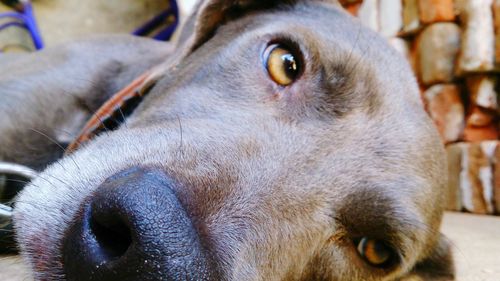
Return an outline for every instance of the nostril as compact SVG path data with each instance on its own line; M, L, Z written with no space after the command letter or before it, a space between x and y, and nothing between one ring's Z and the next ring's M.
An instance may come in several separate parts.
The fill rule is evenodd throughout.
M119 217L111 218L104 218L97 216L92 216L90 220L90 230L94 235L98 244L102 251L102 254L109 260L117 259L124 255L132 243L132 240L130 228Z
M211 266L197 233L188 215L174 192L177 183L161 171L136 168L130 168L106 179L84 203L65 234L62 247L62 260L66 280L94 280L99 281L120 280L211 280Z

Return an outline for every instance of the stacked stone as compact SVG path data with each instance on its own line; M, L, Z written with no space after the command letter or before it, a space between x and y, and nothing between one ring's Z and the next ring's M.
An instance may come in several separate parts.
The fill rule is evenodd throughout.
M362 23L379 32L388 39L390 43L408 57L409 61L415 72L422 90L422 97L427 111L435 123L448 152L449 178L449 195L448 209L483 214L500 214L500 143L499 139L500 123L500 0L340 0L348 11L358 17Z

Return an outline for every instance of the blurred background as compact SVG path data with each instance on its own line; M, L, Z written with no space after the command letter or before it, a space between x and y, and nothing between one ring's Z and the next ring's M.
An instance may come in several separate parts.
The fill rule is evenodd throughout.
M173 3L179 5L180 18L184 19L186 14L190 12L196 0L171 1L167 0L108 0L104 1L92 0L79 1L75 0L36 0L32 1L10 0L0 0L0 50L5 52L22 51L29 51L34 49L32 39L27 29L11 23L19 22L19 18L8 16L14 12L23 15L22 6L30 4L33 8L33 15L36 21L40 35L43 41L44 47L48 47L94 34L119 33L132 33L171 7ZM167 17L162 17L159 24L164 27L170 23Z

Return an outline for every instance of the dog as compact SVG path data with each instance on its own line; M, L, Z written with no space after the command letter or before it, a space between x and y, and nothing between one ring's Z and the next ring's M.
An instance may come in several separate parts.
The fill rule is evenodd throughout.
M99 37L28 55L1 55L0 158L44 171L17 197L14 213L14 224L20 252L38 280L454 280L454 269L450 247L439 231L445 200L445 155L437 133L423 109L416 81L406 60L378 36L342 10L336 1L306 0L274 1L237 0L204 0L186 22L175 45L122 36ZM103 130L96 136L83 132L84 138L77 138L86 121L117 92L144 73L148 74L136 85L145 95L113 131L100 119Z

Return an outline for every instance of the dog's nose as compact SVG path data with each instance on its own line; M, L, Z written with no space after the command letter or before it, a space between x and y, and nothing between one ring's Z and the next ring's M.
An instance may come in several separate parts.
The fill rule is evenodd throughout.
M172 189L176 182L160 171L134 168L119 173L109 178L98 188L93 196L81 209L81 213L66 234L63 244L63 262L67 280L212 280L210 267L199 238L189 218Z

